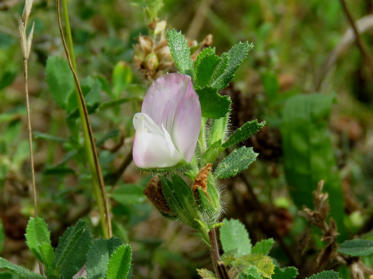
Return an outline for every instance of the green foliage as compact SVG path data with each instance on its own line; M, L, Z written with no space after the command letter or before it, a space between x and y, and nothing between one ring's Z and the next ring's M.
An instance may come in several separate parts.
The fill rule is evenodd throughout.
M223 147L225 147L226 148L244 141L258 132L265 124L265 122L258 123L258 121L256 120L251 120L253 121L249 121L244 124L239 128L224 142Z
M223 219L223 225L220 229L220 240L222 244L223 249L225 253L233 252L234 256L238 257L244 255L250 254L252 246L249 236L243 224L237 220L231 219L232 220Z
M202 88L210 85L212 76L215 68L221 60L221 58L215 54L215 48L206 48L199 54L194 67L194 86L197 88Z
M91 237L90 232L86 223L87 222L81 221L66 230L59 240L58 245L56 249L56 266L60 274L63 279L70 279L75 274L79 271L86 261L87 252L91 244Z
M133 184L123 184L125 185L121 185L114 190L112 194L112 198L118 202L118 203L126 205L130 205L143 202L145 201L145 196L143 192L143 187L139 185Z
M253 270L253 266L260 274L262 276L265 278L271 278L274 273L275 267L275 266L271 258L267 256L263 255L250 254L248 255L244 255L235 259L234 264L236 266L240 266L238 267L244 268L244 274L246 270Z
M203 279L216 279L216 278L213 272L210 271L206 269L197 269L197 272L199 276Z
M246 42L241 42L234 45L228 52L223 54L219 63L216 67L212 75L211 83L211 87L218 89L222 89L226 87L232 79L234 75L238 68L247 56L250 49L252 49L253 45Z
M200 219L199 216L193 194L190 187L185 182L180 176L174 175L171 181L164 177L161 177L161 181L163 194L166 200L168 205L172 211L176 214L179 219L186 224L194 228L198 228L199 226L195 219Z
M289 191L296 205L301 209L304 205L312 209L313 203L312 193L316 188L319 181L324 179L325 183L324 189L329 193L331 209L331 214L337 222L338 228L342 238L346 238L346 233L343 221L343 214L344 208L341 182L338 172L328 128L328 118L334 98L332 95L311 94L307 95L298 95L289 99L285 105L283 111L283 120L281 128L284 156L284 164L286 179L289 186Z
M46 265L47 269L54 269L55 257L53 248L51 244L50 235L47 224L45 222L42 218L38 217L35 218L31 217L26 228L26 233L25 235L26 239L26 243L29 248L33 253L40 261Z
M66 61L62 58L56 56L52 56L48 58L46 69L46 79L51 93L53 98L58 105L62 108L66 108L67 102L69 98L75 87L73 77L68 65Z
M6 235L5 237L5 233L2 221L0 218L0 254L3 249L5 240Z
M347 240L342 243L337 251L340 253L351 256L355 257L362 256L368 256L373 254L373 242L372 240L358 239L354 239L352 240Z
M256 243L252 249L252 254L267 255L268 255L273 246L275 242L272 238L268 238L270 239L264 239Z
M307 279L341 279L338 273L338 272L333 271L329 270L327 271L323 271L319 273L315 274L310 277L307 277Z
M87 274L87 279L99 279L104 278L107 272L110 257L113 253L122 243L121 239L115 238L109 239L102 239L94 240L91 246L88 251L87 258L86 266Z
M293 267L287 267L283 268L275 267L275 272L273 276L272 275L272 279L294 279L297 277L298 273L298 272L297 268Z
M109 261L108 270L106 275L107 279L126 279L130 269L132 258L131 249L132 248L128 245L123 244L117 248L111 256Z
M221 179L232 177L236 175L249 167L249 165L255 161L258 154L253 151L253 148L249 148L244 146L236 149L232 152L220 162L215 171L215 176Z
M121 97L121 95L126 88L132 81L133 74L131 69L125 62L121 61L115 65L115 66L113 70L112 79L112 88L113 86L112 95L113 99L117 99Z
M44 279L44 277L40 275L36 274L25 268L21 266L19 266L10 262L5 259L0 257L0 270L3 270L8 271L19 276L20 278L29 279Z
M191 55L190 50L188 46L188 44L181 32L177 32L175 29L167 31L167 36L168 42L172 56L174 60L175 64L180 72L184 74L193 75L193 62L190 55Z
M225 116L229 112L230 108L231 101L229 97L220 95L216 89L209 87L203 87L205 88L195 90L199 96L200 104L201 104L202 116L208 118L216 119Z

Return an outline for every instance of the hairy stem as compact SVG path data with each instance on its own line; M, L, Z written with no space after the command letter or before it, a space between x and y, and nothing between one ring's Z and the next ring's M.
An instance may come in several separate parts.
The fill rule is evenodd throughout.
M208 234L209 235L210 245L210 252L213 268L216 275L218 279L230 279L230 278L226 269L225 265L220 260L219 249L217 240L216 231L215 229L211 229Z
M104 184L101 168L99 164L95 141L89 119L84 97L77 74L75 65L76 65L75 59L72 54L74 53L68 14L66 0L62 0L64 8L64 13L66 32L68 34L69 48L66 42L62 26L60 14L60 1L56 0L57 6L57 13L59 29L65 52L70 69L72 72L77 91L78 106L83 129L85 147L87 155L96 197L97 204L100 216L104 238L111 238L112 233L109 204L108 201Z

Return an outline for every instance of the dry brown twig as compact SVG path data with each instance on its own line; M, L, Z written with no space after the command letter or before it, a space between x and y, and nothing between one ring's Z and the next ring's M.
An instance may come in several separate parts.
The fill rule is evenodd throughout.
M28 79L28 63L31 51L32 43L34 28L34 22L30 32L27 36L27 27L29 18L32 8L33 0L26 0L23 12L22 17L19 18L19 27L21 46L23 56L24 72L24 83L26 103L27 117L28 136L30 155L30 164L32 180L32 196L34 208L34 216L36 217L38 214L38 208L37 189L36 182L34 165L33 146L32 129L31 120L31 112L29 96Z

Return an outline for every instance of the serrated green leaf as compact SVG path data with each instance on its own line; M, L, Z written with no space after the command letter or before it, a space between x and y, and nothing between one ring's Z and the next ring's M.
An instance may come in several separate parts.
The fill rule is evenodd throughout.
M237 220L231 219L232 220L223 219L223 225L220 229L220 239L224 252L227 253L233 251L233 254L237 257L244 255L250 254L252 246L248 233L245 228L244 225Z
M337 251L340 253L351 256L355 257L362 256L367 256L373 254L373 242L372 240L358 239L352 239L354 240L349 240L345 241L342 243Z
M88 279L99 279L104 278L107 272L110 257L117 248L122 245L122 241L118 238L113 238L109 239L101 239L95 240L91 246L88 251L86 264L87 276Z
M273 261L270 257L262 255L250 254L251 255L246 255L236 258L234 264L235 266L246 267L251 268L249 267L254 266L264 278L271 278L274 273L275 267Z
M37 258L49 268L53 268L55 259L54 250L51 244L50 233L47 225L43 219L39 217L34 217L36 218L31 217L27 225L25 237L26 237L26 243L29 248Z
M229 112L230 108L231 101L229 97L220 95L216 89L210 87L206 87L201 89L197 89L196 91L199 97L203 117L215 119L223 117Z
M203 269L205 268L201 269L197 269L197 272L199 276L203 279L216 279L215 275L214 274L214 273L207 269Z
M0 257L0 270L5 270L13 273L17 275L22 278L29 279L44 279L44 277L38 274L34 273L27 269L21 266L19 266L10 262L5 259Z
M63 279L70 279L75 274L79 271L86 261L87 252L91 244L91 237L89 229L85 221L81 220L73 226L68 228L62 236L60 237L58 245L56 249L56 266L60 274Z
M267 255L269 255L268 254L273 246L275 242L272 238L268 238L270 239L264 239L256 243L252 249L252 254Z
M249 167L249 165L255 161L259 153L255 153L251 147L249 148L244 146L236 149L232 152L220 162L215 171L215 176L220 179L232 177L236 175Z
M207 86L210 85L211 81L212 75L216 66L217 66L221 59L220 57L215 54L215 48L205 48L198 56L196 62L195 61L194 72L195 75L194 80L194 86L197 88L202 88Z
M2 250L3 250L5 238L5 236L6 238L4 229L2 221L0 218L0 254Z
M226 87L233 78L235 73L240 65L244 60L247 56L250 49L253 48L253 45L246 42L241 42L234 45L227 53L223 54L219 63L216 67L212 77L211 87L218 89L222 89Z
M239 128L224 142L223 147L225 147L226 148L244 141L255 134L265 125L264 121L259 123L257 120L251 120L253 121L249 121L244 124Z
M243 271L243 273L245 277L245 279L261 279L263 278L260 273L258 269L254 266L251 266L247 268Z
M66 107L67 101L72 93L75 87L74 83L73 76L70 70L67 62L63 58L55 56L50 56L52 57L48 57L46 68L46 79L51 93L53 98L57 104L59 106L64 109Z
M171 181L161 176L161 181L163 194L166 200L168 205L172 211L176 214L181 221L190 226L194 228L198 228L198 223L196 223L196 219L199 219L199 215L193 194L191 188L185 183L183 179L178 176L174 175Z
M111 197L119 203L125 205L131 205L144 202L146 198L143 192L143 187L135 184L122 184L114 190L111 196Z
M297 207L302 209L304 205L313 209L313 197L312 193L317 187L320 180L325 180L324 189L329 195L330 210L331 215L337 223L341 239L345 239L347 235L344 223L344 215L340 213L344 211L344 204L341 181L336 162L328 127L328 120L330 112L334 99L333 95L313 94L297 95L289 99L286 103L283 110L283 119L281 127L283 152L284 152L284 168L289 192Z
M175 29L167 31L168 46L169 45L172 56L174 60L175 64L180 72L184 74L193 75L193 62L190 55L190 50L188 46L188 44L181 32L177 32Z
M274 276L273 274L272 279L294 279L297 277L298 273L298 272L297 268L293 267L289 267L281 268L277 267L276 266Z
M329 270L330 271L323 271L319 273L315 274L310 277L305 278L308 279L341 279L338 272L333 271Z
M128 275L128 273L130 269L132 259L131 248L129 245L120 245L114 252L111 256L109 261L107 274L106 275L107 279L126 279Z

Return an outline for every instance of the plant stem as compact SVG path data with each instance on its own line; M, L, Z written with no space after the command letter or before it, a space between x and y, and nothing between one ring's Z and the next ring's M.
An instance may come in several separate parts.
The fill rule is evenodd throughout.
M104 238L111 238L112 234L111 221L110 216L109 205L104 185L104 181L99 163L95 142L91 126L89 120L88 113L84 97L77 74L75 65L76 65L73 48L73 44L71 35L71 31L66 0L62 0L64 8L64 13L66 33L68 34L69 48L67 45L62 27L60 12L60 1L56 0L57 6L57 12L59 29L65 52L69 65L70 69L72 72L77 91L78 106L83 129L85 147L87 155L96 197L97 204L101 221L102 229Z
M340 0L341 5L348 20L353 30L355 37L357 45L367 65L367 66L372 78L373 78L373 59L368 50L362 39L353 17L350 11L349 10L345 0Z
M218 245L216 233L215 229L211 229L208 234L209 235L210 243L210 253L214 271L218 279L229 279L229 276L226 270L225 266L220 260L219 250Z

